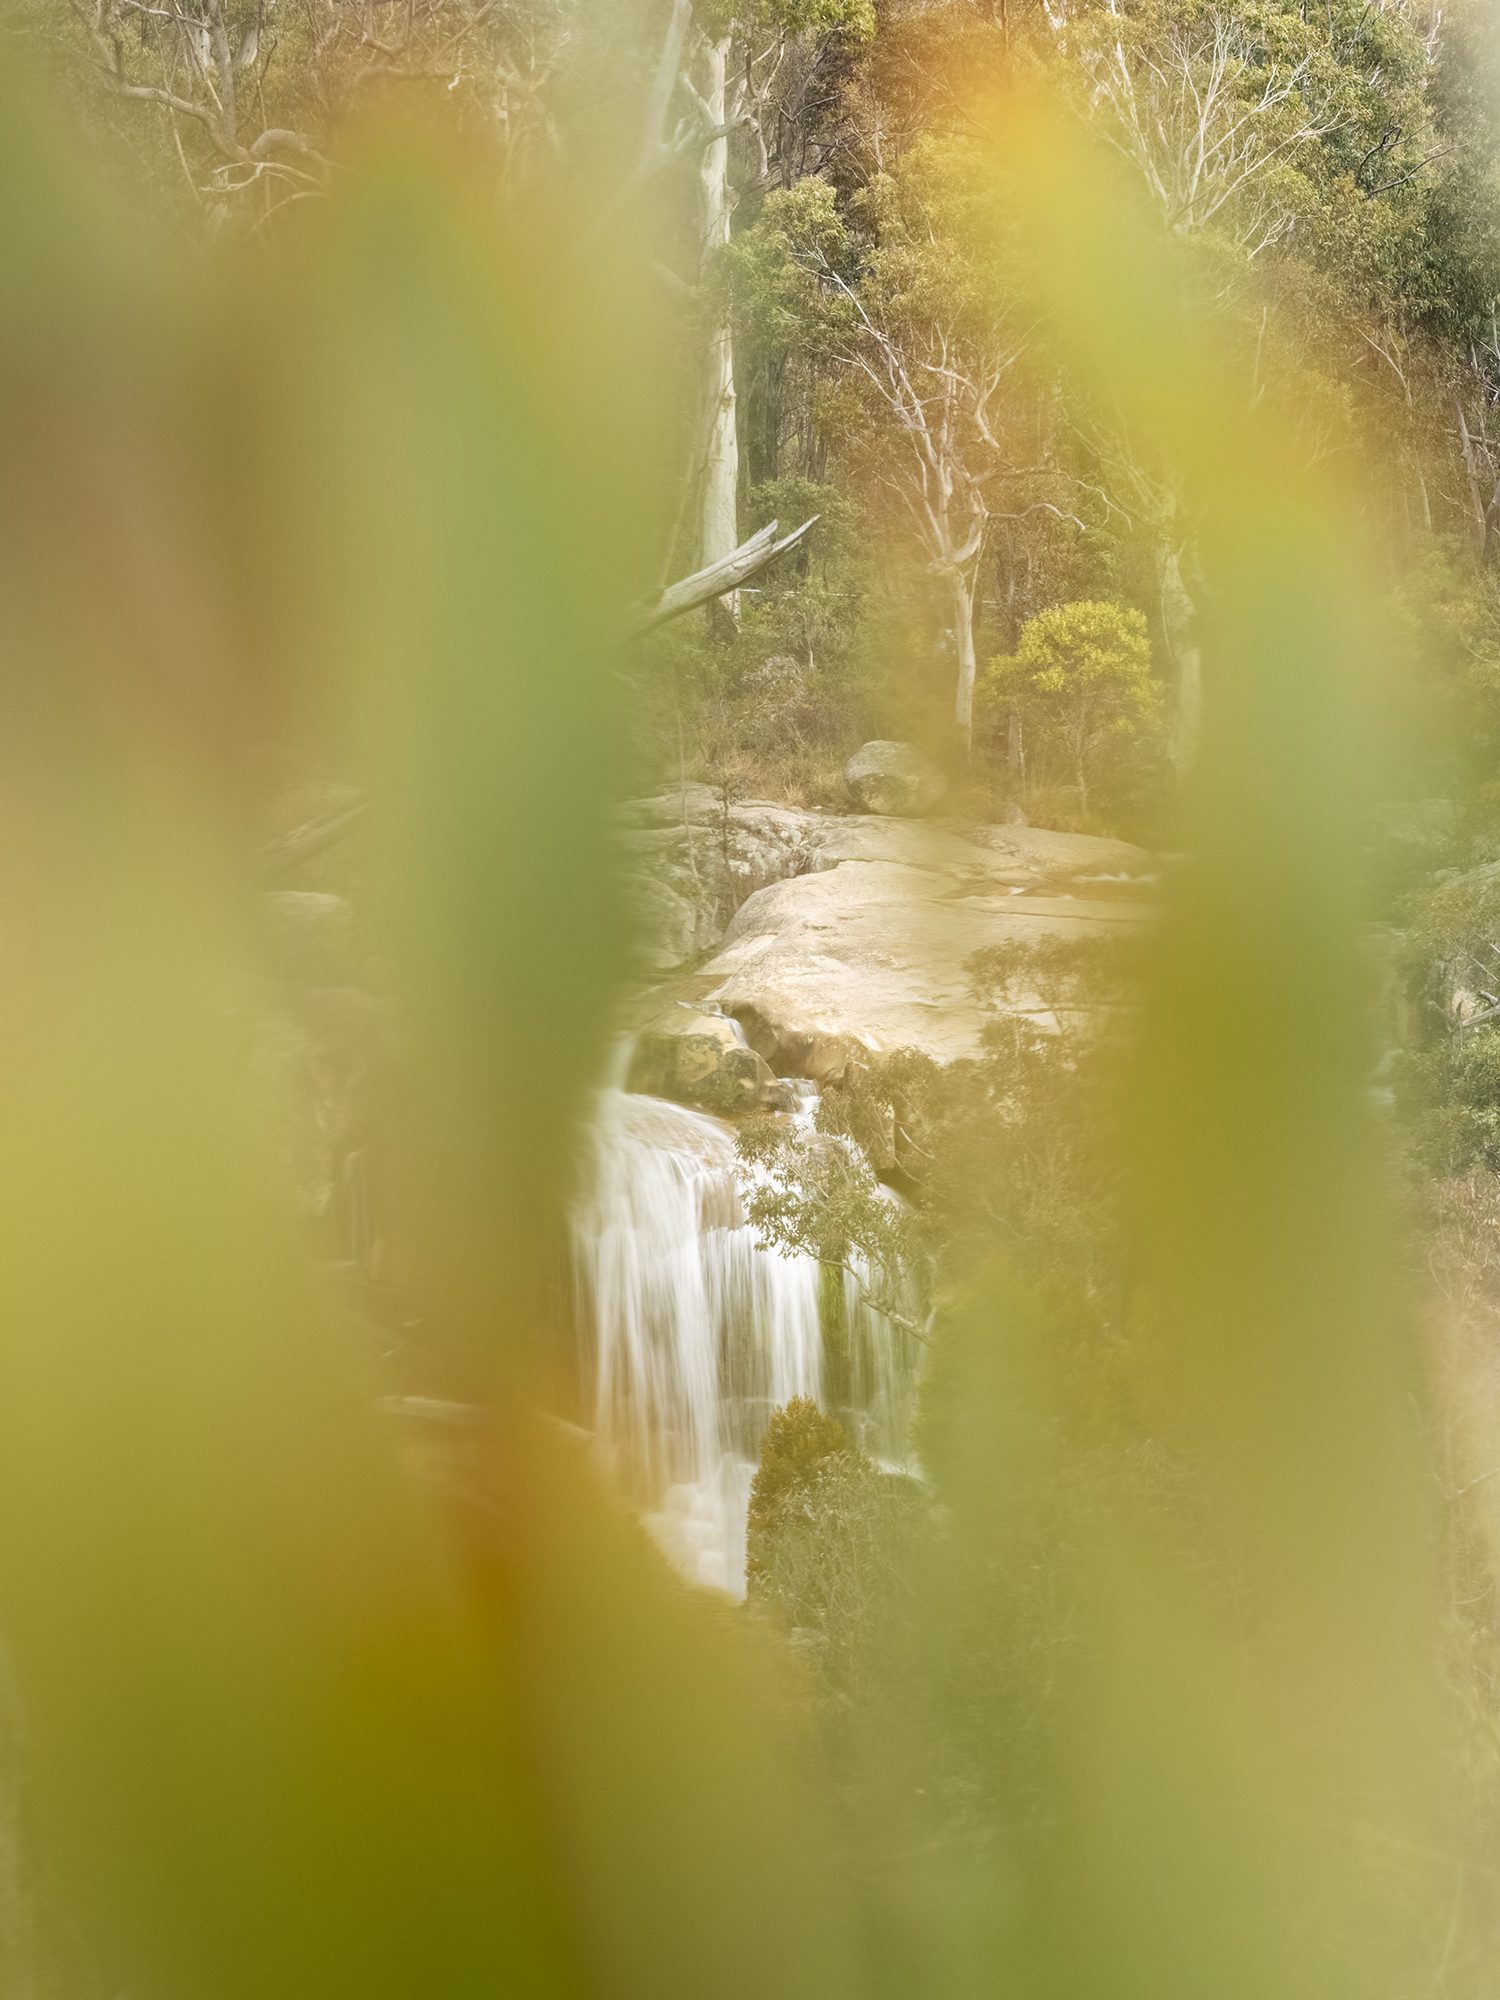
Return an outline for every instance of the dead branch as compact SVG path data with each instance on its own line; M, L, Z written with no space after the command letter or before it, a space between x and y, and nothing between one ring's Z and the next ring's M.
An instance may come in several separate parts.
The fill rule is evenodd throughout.
M667 622L740 587L779 556L800 543L820 517L814 516L780 541L776 540L779 524L775 519L720 561L666 588L653 605L635 607L627 617L624 640L637 638Z

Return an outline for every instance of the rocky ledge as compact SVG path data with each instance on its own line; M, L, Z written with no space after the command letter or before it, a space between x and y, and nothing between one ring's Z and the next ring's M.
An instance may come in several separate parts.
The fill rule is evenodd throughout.
M629 1086L724 1111L780 1108L779 1078L839 1084L852 1064L872 1064L899 1047L916 1047L943 1061L977 1053L985 1015L970 993L966 963L980 948L1020 937L1091 934L1148 920L1157 873L1152 855L1127 843L1018 825L833 815L755 801L726 802L707 786L689 785L657 799L629 802L619 812L630 894L646 935L649 965L671 975L638 994L626 1023L637 1035Z

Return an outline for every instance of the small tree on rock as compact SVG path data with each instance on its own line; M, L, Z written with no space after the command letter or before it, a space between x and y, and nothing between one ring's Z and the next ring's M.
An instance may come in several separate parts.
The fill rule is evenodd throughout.
M1114 604L1087 601L1049 607L1026 622L1015 655L992 661L986 687L994 700L1048 725L1065 747L1073 764L1083 808L1087 810L1089 773L1099 747L1107 738L1135 736L1160 710L1161 692L1151 676L1151 652L1145 617L1141 612Z

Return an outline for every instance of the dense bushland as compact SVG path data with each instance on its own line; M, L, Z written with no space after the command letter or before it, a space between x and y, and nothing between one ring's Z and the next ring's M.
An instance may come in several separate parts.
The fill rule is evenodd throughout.
M179 14L120 0L9 0L9 18L79 104L81 142L107 163L126 199L206 241L271 240L334 183L372 121L434 111L517 214L538 204L610 283L605 238L621 241L656 274L656 338L670 364L642 407L653 442L638 463L640 516L652 544L640 596L723 558L767 521L817 524L791 552L695 614L637 642L628 661L629 785L650 791L681 775L796 804L843 805L842 762L870 736L916 740L952 770L948 809L985 817L1017 799L1036 821L1170 842L1175 787L1192 764L1200 714L1201 649L1217 586L1203 548L1201 509L1162 443L1130 429L1071 357L1039 279L1038 247L1009 215L994 92L1045 93L1123 163L1138 198L1176 243L1183 282L1217 324L1245 403L1277 411L1309 466L1356 456L1364 468L1368 528L1419 675L1370 667L1410 699L1388 742L1389 786L1432 790L1448 750L1433 712L1470 697L1497 659L1487 575L1497 529L1491 411L1500 383L1492 301L1500 284L1493 55L1478 8L1428 18L1413 6L1081 8L1064 31L1035 7L989 18L959 3L871 9L860 0L757 6L703 21L612 0L424 0L393 25L335 0L207 0ZM1087 700L1081 653L1036 650L1092 605L1131 631L1135 681Z

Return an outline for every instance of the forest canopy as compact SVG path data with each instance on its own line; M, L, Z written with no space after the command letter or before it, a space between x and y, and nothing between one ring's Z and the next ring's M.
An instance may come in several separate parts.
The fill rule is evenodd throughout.
M661 365L638 385L651 439L639 459L639 598L724 561L766 524L813 525L785 556L635 648L629 708L632 770L643 790L674 772L804 804L835 803L846 756L868 737L913 740L940 759L983 815L1013 797L1053 823L1160 838L1194 757L1201 712L1201 625L1214 594L1192 487L1161 441L1125 423L1065 341L1037 270L1038 247L1004 194L1007 128L1027 94L1044 94L1118 169L1173 245L1171 282L1214 321L1235 394L1285 432L1308 469L1341 465L1389 593L1388 616L1414 622L1435 655L1445 647L1424 578L1489 565L1500 531L1492 409L1497 392L1496 61L1479 7L1225 4L1022 6L818 4L661 12L611 0L260 1L176 9L133 0L11 0L8 33L50 70L78 112L78 140L108 166L122 207L145 206L212 256L241 238L271 246L334 187L371 125L392 117L437 118L517 214L545 212L595 266L602 316L623 255L648 288ZM1064 724L987 664L1014 658L1037 617L1084 603L1144 620L1151 680L1087 786ZM1386 789L1441 788L1458 710L1488 731L1494 641L1484 636L1405 697L1410 725L1392 733Z

